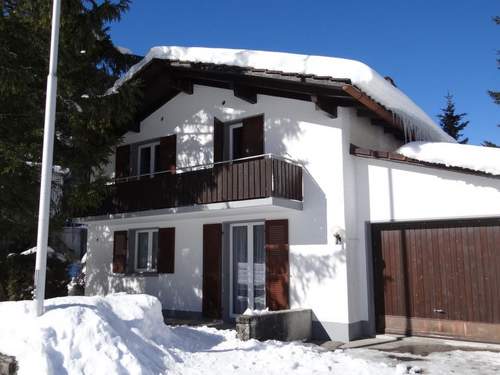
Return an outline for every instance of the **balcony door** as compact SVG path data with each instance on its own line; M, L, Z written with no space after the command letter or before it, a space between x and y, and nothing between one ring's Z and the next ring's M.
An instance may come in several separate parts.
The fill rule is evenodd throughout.
M230 231L230 293L231 317L242 314L247 308L260 310L266 308L266 277L265 254L265 225L261 222L255 222L251 223L232 224Z
M239 159L243 157L243 123L237 123L229 125L229 139L228 160L234 160Z
M144 177L144 176L151 177L156 173L160 171L160 142L156 142L150 144L140 145L138 148L138 171L139 176Z

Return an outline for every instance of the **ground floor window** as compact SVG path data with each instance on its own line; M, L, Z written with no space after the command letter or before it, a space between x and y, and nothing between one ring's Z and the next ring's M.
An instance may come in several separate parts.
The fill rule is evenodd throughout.
M266 306L266 293L265 289L266 281L265 254L265 227L263 222L252 223L232 224L230 232L231 298L231 315L238 315L243 313L247 308L254 309L264 309Z
M158 229L152 229L150 230L141 230L136 232L135 251L135 269L138 271L156 271L157 267L156 261L157 257L158 245Z

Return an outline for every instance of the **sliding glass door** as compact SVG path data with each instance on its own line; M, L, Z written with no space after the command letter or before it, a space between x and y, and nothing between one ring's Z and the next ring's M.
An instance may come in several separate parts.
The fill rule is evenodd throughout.
M231 224L230 243L231 247L230 252L231 274L231 316L242 314L247 308L254 309L264 309L266 305L266 299L265 286L266 282L265 275L265 248L264 227L264 223Z

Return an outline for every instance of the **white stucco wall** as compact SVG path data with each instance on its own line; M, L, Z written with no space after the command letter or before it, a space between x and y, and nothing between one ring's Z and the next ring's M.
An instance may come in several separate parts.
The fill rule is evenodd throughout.
M264 113L265 125L265 152L287 157L300 162L304 168L304 198L303 211L261 209L254 212L244 211L162 216L138 219L114 220L89 224L88 249L89 294L129 291L152 293L160 298L165 309L201 311L202 259L202 224L258 219L289 218L291 284L291 307L311 307L318 321L345 324L367 319L366 278L363 235L358 228L366 213L360 209L367 201L359 202L357 187L360 182L358 167L349 153L350 142L362 147L383 150L395 150L401 143L391 135L384 133L382 128L371 125L368 119L358 117L352 108L338 108L338 118L332 119L309 102L259 95L257 104L251 104L234 97L233 91L196 85L193 95L180 94L157 110L141 123L141 133L126 133L124 145L177 133L177 168L210 163L213 159L213 130L214 116L224 122ZM175 274L155 277L124 277L111 274L112 246L112 232L118 230L166 226L176 226L176 255ZM334 236L335 232L343 233L344 244L336 245ZM111 172L114 168L113 158L109 166Z
M347 139L353 144L359 147L376 150L390 151L394 151L404 144L401 140L397 139L394 135L384 132L384 128L381 126L377 126L372 124L370 119L366 117L359 117L356 113L356 109L350 107L344 116L343 121L349 122Z
M303 211L290 211L285 215L261 211L254 216L260 219L289 218L291 283L291 303L293 307L311 307L318 320L329 322L348 323L346 262L344 246L335 244L332 228L345 228L343 172L343 155L346 151L343 137L343 116L348 110L340 107L338 119L332 119L309 102L259 95L257 104L251 104L234 97L232 91L202 86L195 86L193 95L180 94L160 108L141 123L141 133L126 133L124 144L138 142L171 134L177 133L178 168L207 163L213 161L213 148L212 139L214 116L223 121L228 121L264 113L265 123L265 152L280 155L299 161L304 167L304 200ZM176 274L157 277L130 278L111 275L112 243L112 231L139 227L134 223L123 223L112 221L89 225L89 270L94 273L88 293L105 293L121 290L143 291L159 295L165 309L201 311L201 271L202 223L230 221L221 214L204 219L179 220L179 216L174 220L176 229ZM141 222L140 227L161 227L169 218L162 217ZM247 215L241 215L238 220L252 219ZM106 239L101 239L102 233L106 233Z
M371 281L367 279L367 260L366 253L367 249L366 222L384 222L398 220L450 219L463 218L500 216L500 179L460 173L434 168L430 168L400 163L349 156L356 173L354 183L356 188L348 190L356 197L356 210L352 211L350 222L355 221L352 236L356 245L352 250L356 255L349 264L349 294L350 318L354 320L367 320L369 312L369 290L373 288Z
M393 151L402 145L402 141L385 132L382 127L372 125L370 119L357 116L356 109L352 108L345 108L342 117L343 130L342 139L344 152L342 156L345 216L345 252L347 279L348 309L349 322L367 321L367 317L361 313L366 307L366 274L365 270L361 276L359 264L365 264L365 253L358 249L366 249L366 245L359 233L357 210L363 203L358 200L358 189L357 172L354 158L349 153L350 144L369 149Z
M291 307L310 307L314 309L317 319L327 321L340 321L347 312L342 309L341 297L336 288L345 288L345 272L341 271L342 265L342 246L331 245L329 251L325 251L325 245L312 240L305 244L303 239L308 237L309 227L303 225L303 212L281 208L269 207L246 210L237 210L230 213L222 211L217 212L175 215L164 215L156 217L146 217L103 222L89 224L87 267L88 272L86 293L90 295L124 291L137 293L142 292L159 296L164 309L191 311L201 311L202 285L202 234L203 224L214 223L226 223L242 221L257 221L277 219L288 219L289 223L290 258L290 299ZM175 248L175 274L164 274L157 276L132 276L116 275L111 272L112 264L113 232L119 230L154 228L160 227L176 227ZM325 300L325 293L333 297Z
M349 142L361 147L393 151L403 144L391 135L384 133L383 128L371 124L369 119L357 116L355 108L339 108L338 119L331 119L324 112L316 110L314 103L264 95L258 95L258 104L251 104L236 98L231 90L195 85L193 95L181 93L165 104L141 122L140 132L129 132L125 134L123 144L139 142L172 134L177 134L177 169L202 164L207 164L213 162L213 128L214 116L224 122L261 114L265 116L265 152L293 158L300 161L306 161L308 156L318 145L320 150L332 150L333 140L328 137L323 139L319 133L322 126L335 127L340 131L341 125L349 127ZM111 175L114 169L114 157L112 157L107 169ZM323 159L331 162L335 155Z
M364 202L360 206L371 221L403 220L492 216L500 214L500 179L460 173L434 168L429 168L410 165L358 158L356 163L359 198ZM363 188L367 182L370 190Z

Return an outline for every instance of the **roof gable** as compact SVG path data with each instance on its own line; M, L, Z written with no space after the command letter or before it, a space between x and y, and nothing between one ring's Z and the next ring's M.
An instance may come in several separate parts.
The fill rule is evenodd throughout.
M125 82L138 74L155 60L163 60L178 69L205 69L209 66L212 73L217 70L232 74L238 73L243 76L253 79L257 77L280 80L285 82L299 79L305 83L309 82L319 88L325 85L352 83L355 88L368 99L378 104L386 110L390 111L393 122L399 126L409 139L454 142L454 140L441 130L427 114L400 90L394 86L372 69L359 61L329 57L301 55L296 54L245 50L187 47L164 47L153 47L148 53L145 58L131 68L123 77L116 82L112 90L116 90Z

